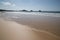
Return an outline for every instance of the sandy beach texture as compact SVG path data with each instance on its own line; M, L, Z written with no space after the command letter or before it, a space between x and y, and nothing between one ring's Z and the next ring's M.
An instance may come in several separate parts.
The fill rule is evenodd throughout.
M24 12L0 12L0 33L1 37L0 35L1 39L2 40L60 40L60 15L59 17L60 14L56 13L57 14L53 13L46 13L48 14L42 13L36 13L32 12L34 13Z
M2 40L60 40L60 37L55 35L55 34L49 32L44 30L40 30L33 28L28 27L30 26L20 24L13 21L7 21L3 19L0 19L0 30L1 28L0 33L1 37L0 35L1 39Z

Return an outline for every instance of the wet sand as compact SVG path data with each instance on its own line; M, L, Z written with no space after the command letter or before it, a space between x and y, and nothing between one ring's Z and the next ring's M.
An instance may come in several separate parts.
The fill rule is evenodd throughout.
M16 23L16 22L11 21L7 21L3 19L0 19L0 24L1 32L0 30L1 36L1 40L60 40L60 37L57 36L49 32L42 30L38 30L34 28L30 28L29 26Z
M4 28L3 33L4 34L3 36L5 35L5 36L8 35L6 38L8 38L7 40L9 39L10 40L11 39L11 40L60 40L59 38L60 38L60 31L59 30L60 30L60 17L52 17L52 16L40 16L40 15L26 15L26 14L15 14L15 13L2 13L2 15L0 15L0 18L4 18L0 20L0 28L1 26ZM6 31L6 34L5 34L5 31ZM5 20L7 20L6 22ZM10 20L8 21L8 20ZM9 30L7 31L7 30ZM9 33L7 34L7 33ZM10 36L8 37L8 36ZM7 22L7 23L6 23ZM13 36L12 36L13 35ZM21 36L22 36L22 37ZM4 37L5 38L5 37ZM10 38L11 37L11 38ZM27 39L28 38L28 39Z

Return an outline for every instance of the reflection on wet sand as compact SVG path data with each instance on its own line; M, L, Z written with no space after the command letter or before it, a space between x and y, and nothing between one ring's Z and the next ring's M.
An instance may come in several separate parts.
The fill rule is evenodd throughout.
M57 36L49 32L43 30L39 30L32 28L31 28L28 26L16 23L16 22L11 21L7 21L3 19L0 19L0 24L1 32L0 30L1 34L1 40L60 40L60 37Z

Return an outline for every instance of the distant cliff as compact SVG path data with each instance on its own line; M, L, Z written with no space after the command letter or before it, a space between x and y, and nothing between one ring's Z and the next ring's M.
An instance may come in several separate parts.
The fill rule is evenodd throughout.
M0 11L5 11L7 10L0 9Z

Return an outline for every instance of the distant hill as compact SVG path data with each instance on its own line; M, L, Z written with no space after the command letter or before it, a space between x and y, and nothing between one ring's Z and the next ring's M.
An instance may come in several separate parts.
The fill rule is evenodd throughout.
M60 13L60 11L45 11L37 10L39 11L29 10L31 11L25 10L8 10L0 9L0 12L39 12L50 13Z
M5 11L7 10L0 9L0 11Z
M48 13L60 13L60 11L43 11L41 12Z

